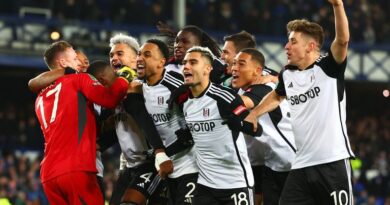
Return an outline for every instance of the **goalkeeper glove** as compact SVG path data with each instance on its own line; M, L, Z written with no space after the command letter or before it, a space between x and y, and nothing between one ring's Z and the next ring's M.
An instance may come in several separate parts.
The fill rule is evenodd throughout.
M137 72L131 68L127 66L123 66L123 67L118 70L117 69L117 74L121 77L123 77L129 81L130 82L132 82L136 77L137 79Z

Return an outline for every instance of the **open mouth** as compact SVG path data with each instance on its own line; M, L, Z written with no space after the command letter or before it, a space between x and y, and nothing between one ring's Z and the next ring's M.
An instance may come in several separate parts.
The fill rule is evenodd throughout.
M174 53L176 57L179 57L183 56L183 52L180 50L175 50Z
M139 74L143 74L145 71L145 65L141 64L142 63L137 63L137 73Z
M120 63L112 63L113 68L116 69L120 69L122 66L122 64Z
M184 72L186 73L183 73L184 78L186 82L192 79L193 76L192 73Z

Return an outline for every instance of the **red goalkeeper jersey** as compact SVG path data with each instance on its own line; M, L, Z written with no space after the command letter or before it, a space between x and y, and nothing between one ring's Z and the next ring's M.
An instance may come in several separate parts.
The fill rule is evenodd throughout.
M128 83L125 79L118 78L110 88L105 88L94 78L87 74L72 74L61 77L53 84L44 89L38 96L35 103L35 110L43 132L45 140L45 146L44 157L41 163L41 181L44 182L62 174L74 171L80 171L97 172L96 167L96 126L92 103L100 104L104 107L113 108L122 100L127 91Z

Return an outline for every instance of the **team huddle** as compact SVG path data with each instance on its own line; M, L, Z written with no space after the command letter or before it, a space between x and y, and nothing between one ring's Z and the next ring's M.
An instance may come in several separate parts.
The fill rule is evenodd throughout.
M110 40L109 62L98 60L90 63L82 52L74 50L71 44L65 41L55 42L46 49L44 58L49 70L30 80L29 85L31 90L38 93L35 108L45 139L45 151L41 166L41 182L50 204L103 204L106 198L103 183L103 166L100 154L118 142L121 149L119 175L108 203L115 205L179 205L192 204L196 205L303 204L332 204L336 205L353 204L350 159L354 155L351 149L346 129L344 74L346 68L349 36L348 23L342 0L328 0L333 7L335 22L335 38L325 55L320 53L325 33L320 25L306 20L292 20L287 24L288 40L285 46L288 64L278 73L267 67L265 57L256 47L256 41L252 35L244 31L225 37L222 50L210 36L197 26L186 26L175 34L173 53L164 41L152 38L140 46L135 38L121 34L113 36Z

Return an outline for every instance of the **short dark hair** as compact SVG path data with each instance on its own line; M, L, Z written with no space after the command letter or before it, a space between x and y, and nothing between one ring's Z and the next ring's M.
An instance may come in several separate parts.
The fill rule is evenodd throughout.
M93 61L90 65L87 71L87 73L92 74L90 75L96 76L96 74L101 72L108 68L110 68L110 63L106 61L102 60L95 60L97 61Z
M52 43L44 52L43 57L44 55L44 60L46 64L49 68L51 70L55 68L55 59L58 53L63 52L68 48L72 48L72 45L65 41L59 41Z
M296 19L298 20L293 20L287 23L287 30L288 34L292 32L292 31L301 32L315 39L318 44L319 50L322 47L324 39L324 32L322 27L318 24L314 22L311 22L305 19Z
M167 45L167 44L162 41L158 39L150 39L145 42L147 43L151 43L157 45L157 46L159 49L163 57L167 60L168 60L169 56L169 49Z
M256 61L258 63L264 68L265 63L265 59L263 54L259 51L257 49L251 48L246 48L240 51L240 52L249 54L250 55L252 60Z
M255 48L256 46L256 41L254 36L244 30L240 32L235 34L229 35L224 37L224 41L232 41L236 49L236 51L237 53L241 51L242 49L247 48Z

